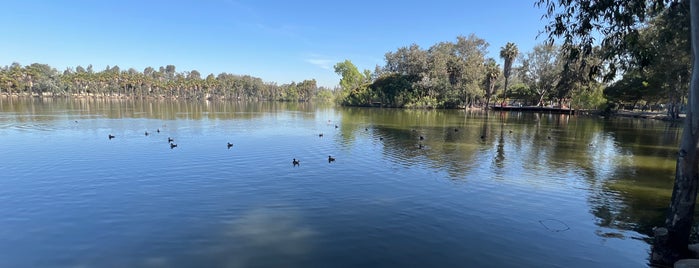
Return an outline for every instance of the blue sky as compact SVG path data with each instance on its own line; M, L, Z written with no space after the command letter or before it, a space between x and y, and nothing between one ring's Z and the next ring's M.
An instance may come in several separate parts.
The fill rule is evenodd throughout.
M223 72L253 75L267 81L281 84L315 78L320 86L335 87L340 79L331 68L336 63L347 58L360 68L373 70L375 65L384 65L384 53L415 43L426 49L440 41L455 41L457 36L474 34L490 43L489 56L497 58L500 47L509 42L515 42L523 53L531 50L534 45L543 41L544 35L536 39L544 24L540 19L544 11L534 7L534 1L518 0L463 1L449 0L411 1L319 1L220 0L184 1L137 1L133 0L113 1L82 1L25 0L4 2L0 21L0 66L17 62L26 65L36 62L48 64L62 71L67 67L92 64L97 71L102 70L108 65L117 65L123 69L134 68L141 71L148 66L157 67L174 64L178 71L197 70L204 76Z

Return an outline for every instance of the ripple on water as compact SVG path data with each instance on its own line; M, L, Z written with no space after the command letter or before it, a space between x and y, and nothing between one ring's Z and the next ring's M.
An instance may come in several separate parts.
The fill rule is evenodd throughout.
M594 205L607 202L612 212L624 212L623 193L608 191L601 180L592 180L586 170L565 159L557 159L553 144L507 136L499 140L478 141L477 133L464 127L457 133L443 131L448 127L422 127L424 149L413 134L380 125L365 131L366 122L352 121L353 114L337 112L348 119L305 112L240 112L235 119L168 120L137 118L81 120L77 125L69 120L53 118L39 126L14 122L2 132L2 169L4 176L0 177L0 236L10 242L0 246L0 263L12 267L50 266L57 263L93 266L293 266L316 267L339 266L433 266L456 267L468 264L477 267L619 266L642 263L647 247L645 243L614 237L618 232L632 238L635 233L597 227ZM175 137L178 147L170 150L166 137ZM619 152L608 149L603 154L610 160ZM144 136L143 131L160 128L162 132ZM606 166L603 174L614 174L615 166ZM36 137L52 143L49 147L35 142ZM331 118L343 127L337 129L325 119ZM301 166L293 167L291 158L301 159ZM331 164L326 160L329 154L337 159ZM118 136L112 140L105 138L109 132ZM531 131L523 126L515 134ZM563 140L564 130L554 133ZM469 126L480 128L480 122Z

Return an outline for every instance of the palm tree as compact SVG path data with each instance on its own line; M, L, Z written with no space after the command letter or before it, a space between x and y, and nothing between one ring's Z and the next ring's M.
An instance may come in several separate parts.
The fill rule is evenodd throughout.
M504 66L503 73L505 78L504 93L503 99L506 101L509 78L511 71L513 60L518 56L519 52L517 47L514 43L508 42L505 46L501 48L500 56L504 61Z
M486 61L486 77L485 81L486 87L486 104L485 109L488 110L491 97L496 93L495 87L497 79L500 74L499 66L494 59L490 58Z

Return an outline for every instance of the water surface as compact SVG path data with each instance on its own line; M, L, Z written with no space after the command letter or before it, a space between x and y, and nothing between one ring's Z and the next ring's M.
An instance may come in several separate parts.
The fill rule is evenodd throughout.
M601 267L645 267L648 260L650 228L661 224L671 191L680 126L653 120L588 118L563 115L516 113L490 113L456 110L439 111L330 107L299 103L248 103L105 100L53 100L0 98L0 267ZM166 138L171 137L178 146L171 149ZM293 157L301 161L300 166L292 166ZM337 159L328 163L329 154Z

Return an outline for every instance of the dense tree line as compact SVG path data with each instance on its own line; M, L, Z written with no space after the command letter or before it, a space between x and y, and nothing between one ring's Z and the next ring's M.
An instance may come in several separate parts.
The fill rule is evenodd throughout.
M571 69L567 69L565 64L566 56L558 46L543 44L539 45L531 52L521 55L515 43L508 43L500 49L500 55L505 65L501 67L493 58L486 57L489 45L486 41L472 34L468 37L458 36L456 42L442 42L434 45L427 49L423 49L415 44L385 54L385 66L377 66L373 72L366 70L362 73L348 59L335 65L335 72L342 77L340 84L341 91L336 98L344 105L363 106L442 108L472 107L477 106L487 108L493 104L545 105L549 103L555 103L560 106L575 104L576 108L598 108L603 102L601 83L597 79L581 75ZM491 99L497 100L491 104ZM520 64L514 65L517 60Z
M117 66L107 67L101 71L94 71L92 66L69 68L61 72L46 64L33 63L24 67L18 63L13 63L8 66L0 67L0 91L7 94L53 96L80 96L146 98L210 99L273 101L309 101L315 98L327 100L332 97L332 91L318 86L315 79L307 80L298 83L294 82L282 85L266 82L259 78L246 75L236 75L227 73L213 74L203 77L197 70L177 72L175 65L169 65L156 69L148 67L141 72L134 69L122 70Z
M441 42L425 49L415 44L386 53L384 66L376 66L373 72L365 70L361 73L349 59L335 65L335 72L342 77L340 84L341 92L336 93L337 101L345 105L358 106L448 108L480 106L486 108L492 105L525 105L569 107L576 109L594 109L612 112L620 108L659 109L666 106L669 117L678 118L686 99L691 69L691 53L688 39L688 5L682 4L670 8L649 10L645 21L635 26L635 30L614 42L590 43L586 46L573 49L567 44L557 45L551 40L547 40L536 46L530 51L520 52L515 43L508 43L500 48L499 54L504 66L499 66L494 58L487 58L489 43L473 34L467 37L459 36L455 42Z
M202 99L293 101L308 101L312 99L334 100L344 105L419 108L460 108L477 106L487 108L492 105L552 105L577 109L606 109L611 112L619 108L659 109L664 106L671 117L678 118L686 99L690 74L691 51L686 37L689 31L686 5L654 10L644 23L615 43L591 43L587 46L576 49L546 41L527 51L520 52L516 44L507 42L499 51L502 67L495 58L486 57L490 44L476 35L460 36L454 41L437 43L426 49L415 44L385 53L385 64L374 69L360 71L349 59L335 65L335 71L341 78L338 90L319 88L314 79L279 85L252 76L223 73L204 77L197 70L178 72L172 64L156 69L149 67L140 72L134 69L122 70L116 65L97 72L91 66L70 68L60 72L48 65L36 63L25 66L15 63L0 68L0 92L12 94L34 95Z

